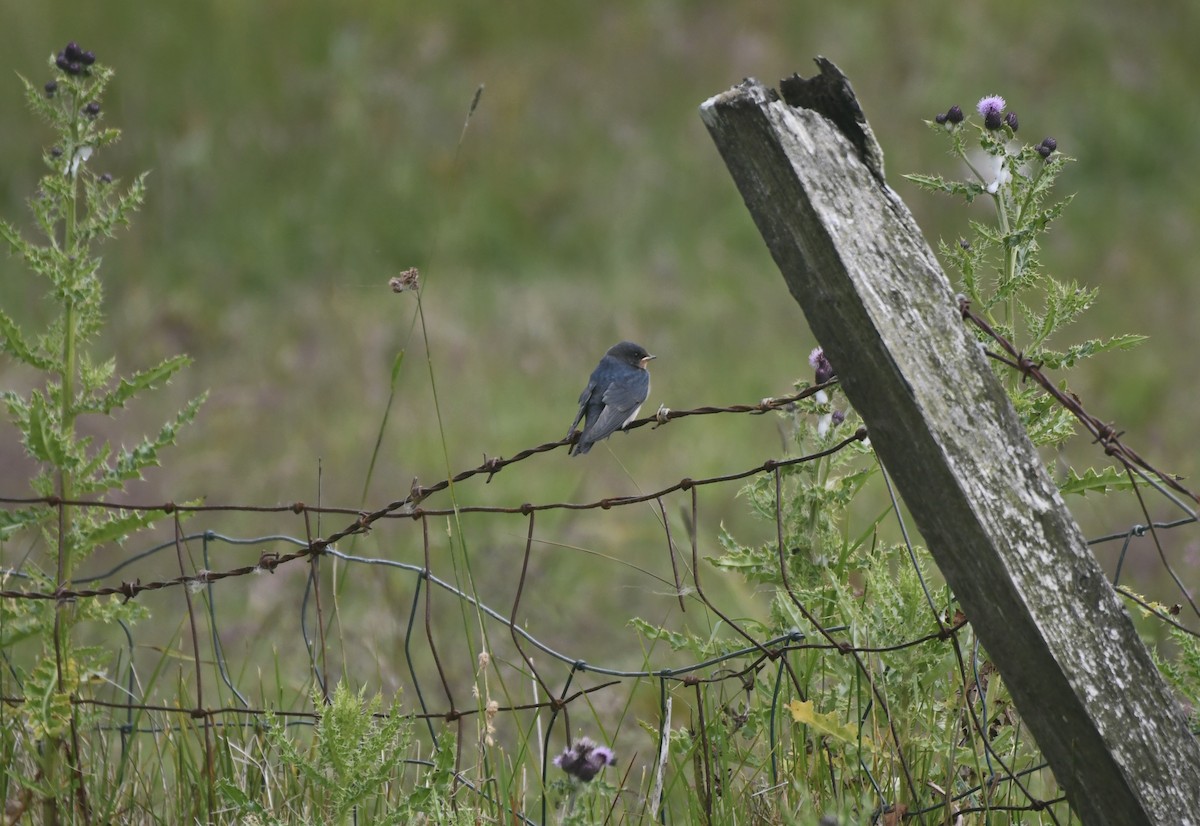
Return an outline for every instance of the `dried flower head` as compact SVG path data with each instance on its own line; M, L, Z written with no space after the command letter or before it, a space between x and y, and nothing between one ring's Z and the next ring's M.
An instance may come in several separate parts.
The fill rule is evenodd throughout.
M400 293L411 291L417 291L419 288L419 270L414 267L403 271L400 275L389 280L389 285L393 292Z

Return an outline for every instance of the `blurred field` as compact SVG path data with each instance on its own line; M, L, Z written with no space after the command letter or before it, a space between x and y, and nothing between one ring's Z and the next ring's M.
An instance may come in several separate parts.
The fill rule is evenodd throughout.
M1103 289L1078 338L1129 331L1153 335L1147 346L1086 365L1073 386L1091 408L1121 424L1144 455L1190 477L1198 469L1192 442L1200 288L1193 264L1200 214L1193 98L1200 6L1178 0L1143 9L1119 2L886 4L677 2L581 4L435 2L102 4L0 0L0 213L28 225L24 203L40 174L41 128L23 107L15 71L41 83L47 54L75 38L119 72L104 116L126 136L100 163L121 180L150 168L148 205L105 254L112 350L126 371L183 350L197 361L169 391L144 402L108 436L130 440L207 387L212 398L163 469L134 491L139 498L260 503L317 500L319 461L322 502L357 507L396 352L405 350L397 401L367 505L375 507L481 460L564 436L588 372L610 343L630 337L658 355L647 408L746 403L789 391L813 342L696 114L702 100L751 75L773 82L827 55L849 75L884 149L889 176L932 239L956 236L966 221L955 205L921 195L898 176L907 171L958 173L921 121L957 102L968 110L983 93L1006 95L1026 137L1052 136L1078 162L1064 180L1078 194L1043 255L1053 272ZM780 429L774 417L720 417L617 436L581 460L557 451L458 492L463 502L503 504L616 495L749 466L781 451ZM655 531L649 511L645 528L599 520L564 529L579 545L618 555ZM0 259L0 301L19 319L38 318L40 290L12 259ZM699 534L711 545L721 521L743 536L762 530L733 497L708 504ZM423 271L427 354L410 295L391 295L386 280L412 265ZM0 491L19 496L25 479L14 436L0 430ZM506 533L491 519L466 538L486 568L489 546L521 541L521 526ZM648 595L621 591L622 613L636 613ZM486 89L464 135L467 108L480 84ZM0 362L0 386L25 381ZM431 362L444 434L434 413Z

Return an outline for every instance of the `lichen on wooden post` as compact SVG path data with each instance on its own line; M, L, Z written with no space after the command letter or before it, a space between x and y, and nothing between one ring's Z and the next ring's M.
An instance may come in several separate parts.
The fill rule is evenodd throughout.
M700 112L785 280L834 366L848 398L867 424L873 444L907 504L936 562L1012 692L1013 698L1075 810L1087 824L1200 824L1200 749L1182 714L1028 439L1008 399L964 325L950 285L911 214L884 178L882 154L845 77L829 62L818 58L819 76L785 80L781 95L752 79L703 103Z

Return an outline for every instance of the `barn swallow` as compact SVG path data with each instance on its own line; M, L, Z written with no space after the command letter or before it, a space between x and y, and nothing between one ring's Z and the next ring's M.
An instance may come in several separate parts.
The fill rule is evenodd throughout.
M579 410L568 432L568 438L572 435L580 421L584 420L584 428L577 441L569 450L570 455L586 454L595 443L608 437L613 432L626 426L636 417L649 392L650 378L647 366L649 361L655 358L642 347L629 341L622 341L609 349L592 373L586 387L579 397Z

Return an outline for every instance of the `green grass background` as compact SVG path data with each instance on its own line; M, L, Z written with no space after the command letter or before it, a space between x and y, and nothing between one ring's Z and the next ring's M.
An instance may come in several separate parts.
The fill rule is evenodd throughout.
M1103 288L1075 340L1126 331L1151 333L1148 345L1085 365L1072 385L1094 411L1119 423L1142 454L1188 476L1195 474L1197 248L1200 201L1194 97L1200 6L1179 0L1142 8L1128 3L638 2L584 3L348 2L71 3L0 0L0 213L26 226L46 131L23 106L15 71L41 83L47 56L73 38L118 70L103 116L126 136L96 163L122 180L150 168L148 201L131 229L104 249L110 333L104 344L126 372L184 350L197 361L165 394L141 400L128 420L92 425L113 441L131 441L205 388L212 398L165 465L132 491L142 502L204 497L209 503L315 502L334 504L357 506L397 351L407 353L368 508L405 496L415 476L427 484L448 475L426 359L433 363L449 470L564 436L587 374L610 343L631 337L658 355L647 409L750 402L789 391L813 342L696 113L700 102L750 75L773 84L825 54L849 76L885 152L889 180L910 205L931 241L963 232L966 217L958 205L922 194L899 177L909 171L960 173L921 121L957 102L969 111L983 94L1004 94L1029 140L1053 134L1061 150L1079 159L1062 180L1077 199L1050 237L1043 259L1055 275ZM782 450L775 417L707 417L619 436L581 460L556 451L459 490L463 503L587 500L748 467ZM546 545L535 570L549 577L551 558L573 558L571 574L555 568L556 600L618 599L617 627L630 612L650 616L674 600L620 563L580 565L570 549ZM557 541L628 561L660 554L661 532L647 510L603 516L549 515L538 526ZM517 517L469 522L467 540L500 605L510 598L525 527ZM0 301L19 320L42 319L41 290L12 258L0 259ZM721 522L746 535L761 531L729 489L702 500L700 535L710 554ZM415 298L390 294L387 279L411 265L422 269L429 352L414 324ZM0 438L0 491L20 495L27 477L14 434ZM242 621L247 636L296 607L253 597L267 587L255 584ZM199 525L234 532L302 530L300 521L226 516ZM562 605L533 602L559 641L576 641L591 617L554 621ZM420 546L380 530L372 551L418 562ZM0 362L0 386L20 386L30 378ZM486 88L463 138L464 117L479 84Z

